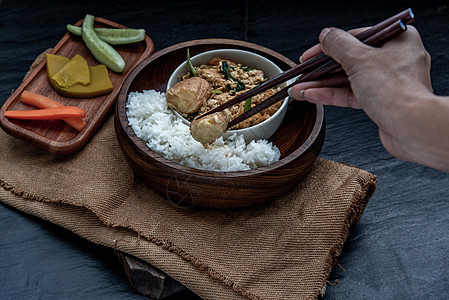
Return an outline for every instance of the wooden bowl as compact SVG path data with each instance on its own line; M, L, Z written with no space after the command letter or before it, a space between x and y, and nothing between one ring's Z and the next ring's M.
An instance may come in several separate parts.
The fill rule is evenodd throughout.
M168 79L177 66L185 60L187 47L193 55L209 50L229 48L248 50L264 56L278 64L283 71L295 65L291 60L267 48L247 42L224 39L205 39L181 43L158 51L140 63L130 74L124 83L118 97L115 114L115 129L118 141L125 156L136 175L152 188L171 201L179 205L198 206L214 208L232 208L256 205L275 198L289 191L305 177L312 167L321 150L325 133L323 106L304 102L294 101L289 104L288 110L281 126L270 139L279 149L281 153L280 160L270 165L252 170L236 172L223 172L205 171L184 166L165 158L149 149L136 135L128 123L126 112L127 97L130 92L152 89L165 92Z

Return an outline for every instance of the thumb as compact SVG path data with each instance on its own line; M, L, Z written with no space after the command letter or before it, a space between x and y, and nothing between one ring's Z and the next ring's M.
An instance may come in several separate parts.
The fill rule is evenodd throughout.
M345 70L350 67L350 63L353 63L358 60L358 57L367 55L368 51L371 47L368 46L360 41L351 34L343 30L335 28L324 28L320 34L319 39L321 46L323 52L327 55L331 57L340 64L342 65Z

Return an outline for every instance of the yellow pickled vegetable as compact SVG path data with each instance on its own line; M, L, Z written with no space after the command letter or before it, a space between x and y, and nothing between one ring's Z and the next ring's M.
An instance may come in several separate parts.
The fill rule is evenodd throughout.
M52 77L58 84L59 86L63 87L68 88L78 83L84 85L88 85L90 82L90 72L89 67L85 59L81 55L77 54L57 72Z
M70 61L67 57L51 54L46 54L46 60L47 74L50 82L54 89L60 94L64 96L78 98L87 98L94 97L109 93L113 90L113 87L109 77L108 71L105 65L89 66L90 78L90 84L85 85L77 83L69 87L60 86L57 81L53 79L53 76L61 70Z

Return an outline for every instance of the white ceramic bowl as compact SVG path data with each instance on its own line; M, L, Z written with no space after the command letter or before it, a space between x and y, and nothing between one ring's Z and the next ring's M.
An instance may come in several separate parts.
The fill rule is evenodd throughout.
M256 69L262 70L267 78L269 79L281 73L282 71L275 63L264 57L255 53L243 50L235 49L218 49L201 53L190 58L190 60L194 66L199 66L203 64L208 64L212 58L217 57L235 62ZM253 140L270 138L280 126L286 113L289 100L286 96L280 109L272 116L266 120L256 125L247 128L236 130L229 130L223 135L226 137L235 133L243 134L246 142ZM179 82L182 77L190 70L186 60L176 68L170 77L167 84L167 89ZM181 116L180 114L173 110L188 126L190 122ZM292 79L286 83L291 83Z

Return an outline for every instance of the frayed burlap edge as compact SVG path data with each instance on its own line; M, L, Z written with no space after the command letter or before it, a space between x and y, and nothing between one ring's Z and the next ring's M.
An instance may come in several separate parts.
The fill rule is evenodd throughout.
M361 188L353 196L353 200L346 213L346 216L340 237L336 245L330 249L328 258L326 262L326 267L325 272L327 276L322 278L322 288L316 293L316 297L325 294L326 286L331 269L339 262L337 260L342 250L350 231L351 227L357 225L369 200L375 191L377 186L377 178L375 175L368 173L366 177L359 177L357 180Z

